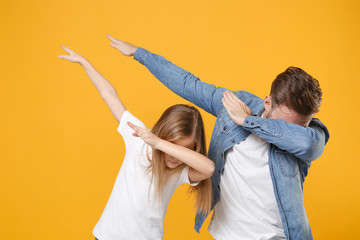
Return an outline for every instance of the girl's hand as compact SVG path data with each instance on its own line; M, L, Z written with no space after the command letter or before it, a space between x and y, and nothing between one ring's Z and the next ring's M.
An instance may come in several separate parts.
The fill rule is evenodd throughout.
M128 56L133 56L135 52L138 47L135 46L131 44L117 39L113 37L108 34L107 35L108 39L112 40L111 41L110 45L115 48L119 50L123 55Z
M69 60L71 62L78 63L82 63L86 61L86 59L72 50L68 47L60 46L68 53L70 54L68 55L60 55L58 56L59 58Z
M129 122L126 123L136 132L132 134L134 135L132 136L139 137L143 140L149 145L153 148L156 149L161 140L161 139L152 133L148 129L138 126L135 125Z
M242 101L233 93L229 91L225 91L223 94L224 97L222 99L223 104L232 120L239 125L242 126L244 121L246 117L252 114L252 112L248 106Z

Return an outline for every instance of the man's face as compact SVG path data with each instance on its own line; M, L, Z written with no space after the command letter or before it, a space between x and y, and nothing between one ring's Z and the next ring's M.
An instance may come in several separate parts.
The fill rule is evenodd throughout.
M265 110L263 114L263 117L271 119L282 119L286 121L287 123L291 123L299 125L305 127L307 127L312 118L314 114L308 115L310 116L305 116L301 115L284 105L278 105L274 107L272 107L271 100L271 96L266 96L264 103Z

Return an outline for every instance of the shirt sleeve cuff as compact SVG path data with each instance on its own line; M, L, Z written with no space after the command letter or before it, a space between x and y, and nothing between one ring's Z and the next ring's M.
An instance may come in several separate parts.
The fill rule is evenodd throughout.
M248 128L252 128L259 127L260 123L260 118L255 116L247 116L244 121L243 124L243 128L247 129Z
M263 118L256 116L249 116L247 117L246 117L242 125L244 129L255 133L258 134L257 132L259 132L277 137L281 137L282 136L282 132L280 128L278 127L274 127L276 126L275 122L278 121L285 121L281 119L271 119Z
M139 49L138 47L134 54L134 59L138 61L139 62L144 65L145 63L145 59L146 57L150 52L145 49L139 47Z

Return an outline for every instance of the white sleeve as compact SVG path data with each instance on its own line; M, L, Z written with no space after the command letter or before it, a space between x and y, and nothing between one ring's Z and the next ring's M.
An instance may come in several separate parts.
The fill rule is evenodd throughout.
M201 182L190 183L189 176L188 177L188 172L190 167L188 166L186 166L182 171L180 175L179 181L179 185L184 184L188 184L192 186L196 186Z
M142 142L144 141L141 138L133 136L134 130L129 126L128 126L127 122L130 122L134 124L135 125L146 128L146 126L138 119L134 116L128 111L126 110L123 114L122 116L118 127L117 130L122 136L124 140L126 146L129 146L129 143L138 142L136 141Z

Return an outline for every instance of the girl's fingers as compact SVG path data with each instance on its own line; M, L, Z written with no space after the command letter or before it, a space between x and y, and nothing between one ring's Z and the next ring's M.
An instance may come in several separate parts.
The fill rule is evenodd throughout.
M61 46L63 49L64 50L70 55L73 55L78 54L76 53L68 47L62 46Z
M129 126L133 129L135 130L136 128L136 126L130 122L127 122L128 126Z
M127 122L128 125L134 130L136 135L139 137L141 137L142 133L141 135L142 132L142 129L138 126L135 125L130 122Z
M63 55L59 55L58 58L69 60L68 57L69 56Z
M128 122L127 121L127 125L133 129L135 132L136 130L136 129L134 125L132 123Z
M64 50L69 53L69 51L65 46L61 46L63 49Z
M114 37L113 37L109 34L106 35L109 40L114 41Z
M153 137L151 133L148 129L138 126L137 126L129 122L126 123L136 132L132 134L132 135L136 137L139 137L147 143L151 145L151 143L149 143L154 141L154 135Z

